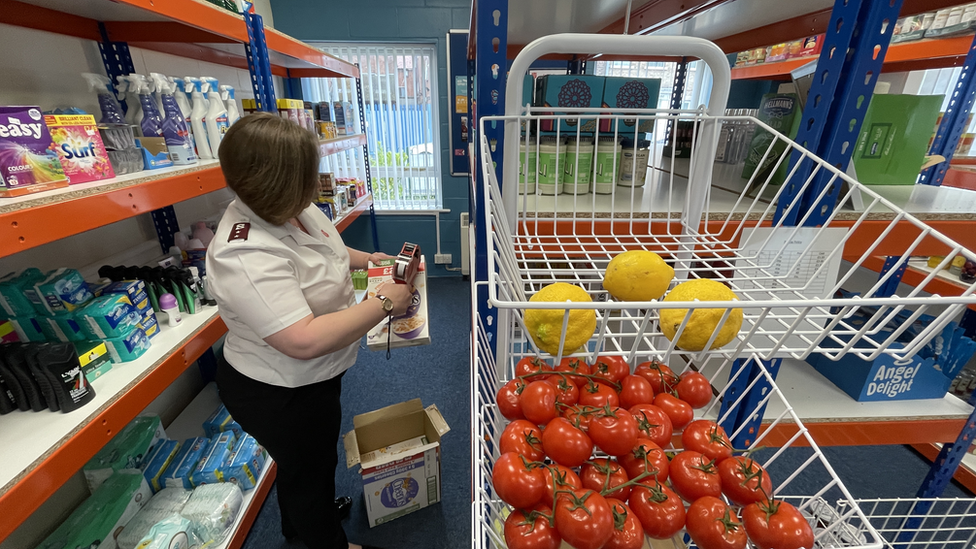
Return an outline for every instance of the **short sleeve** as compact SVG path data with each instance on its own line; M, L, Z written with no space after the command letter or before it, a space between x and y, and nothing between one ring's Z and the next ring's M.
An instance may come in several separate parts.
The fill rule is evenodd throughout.
M244 248L230 249L225 248L216 261L208 262L208 275L220 308L231 313L239 321L245 324L259 337L263 339L284 329L312 313L302 291L294 265L286 258L266 250Z

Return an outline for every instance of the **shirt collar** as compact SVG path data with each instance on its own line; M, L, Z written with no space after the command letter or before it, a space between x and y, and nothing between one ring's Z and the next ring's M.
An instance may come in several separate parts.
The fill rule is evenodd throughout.
M250 223L259 227L276 238L280 240L291 235L288 228L283 225L274 225L264 220L245 204L245 203L238 198L235 201L237 207L243 215L247 217Z
M315 220L315 216L309 213L309 208L318 208L312 203L297 216L301 222L310 233L305 235L299 228L287 223L283 225L274 225L265 221L238 198L236 200L237 206L243 215L247 216L252 224L258 225L259 227L280 240L289 237L298 242L299 237L309 238L319 244L324 243L317 234L321 231L325 236L324 228Z

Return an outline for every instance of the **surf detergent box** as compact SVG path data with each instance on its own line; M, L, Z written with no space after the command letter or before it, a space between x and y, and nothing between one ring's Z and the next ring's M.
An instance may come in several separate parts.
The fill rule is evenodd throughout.
M14 196L68 186L68 179L58 155L52 148L52 139L40 108L36 106L0 106L0 197Z
M420 399L414 399L353 417L354 429L345 435L343 439L348 468L360 465L369 526L374 527L439 502L441 498L441 469L440 440L450 429L437 407L433 404L425 408Z
M412 302L404 315L384 320L367 333L367 348L376 351L386 350L388 345L393 348L416 346L430 344L426 281L426 263L421 255L421 262L413 283L414 289ZM367 298L375 297L377 288L382 284L393 280L393 276L395 260L389 259L369 266L368 275Z
M70 184L75 184L115 177L115 175L93 115L45 115L44 120L50 132L53 148L57 154Z

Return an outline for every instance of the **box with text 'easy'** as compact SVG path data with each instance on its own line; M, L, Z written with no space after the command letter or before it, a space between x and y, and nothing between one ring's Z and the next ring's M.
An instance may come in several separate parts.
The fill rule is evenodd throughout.
M424 408L420 399L414 399L354 417L354 429L343 438L348 468L360 465L369 525L374 527L439 502L441 497L440 440L450 429L435 404Z

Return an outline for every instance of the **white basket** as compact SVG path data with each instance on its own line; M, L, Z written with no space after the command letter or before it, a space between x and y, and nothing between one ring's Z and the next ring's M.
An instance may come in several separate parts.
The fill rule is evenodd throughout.
M976 499L952 498L931 498L927 499L859 499L857 503L867 518L869 523L885 540L885 547L904 549L970 549L976 545Z
M881 541L802 423L790 407L767 371L763 368L758 379L771 384L764 398L750 410L750 415L759 413L768 403L783 411L747 446L754 449L768 444L767 434L776 433L775 447L754 456L769 472L772 477L775 497L792 503L815 524L816 547L880 548ZM495 496L491 484L492 467L499 456L499 439L508 421L500 413L495 401L497 389L513 377L515 363L523 354L520 350L523 344L515 344L515 349L497 348L498 363L493 357L487 333L473 305L472 374L472 470L474 491L472 514L473 548L505 548L502 527L510 508ZM710 418L720 423L743 410L747 391L735 397L724 388L709 407L696 413L696 418ZM795 456L784 457L785 449L796 446L809 446L809 452L797 465ZM749 365L747 361L740 369L733 371L730 382L748 373ZM727 411L719 417L720 400L732 400ZM676 549L684 546L680 542L683 534L679 533L673 541ZM719 371L712 376L713 381L728 373ZM744 428L729 434L730 438L737 438Z

